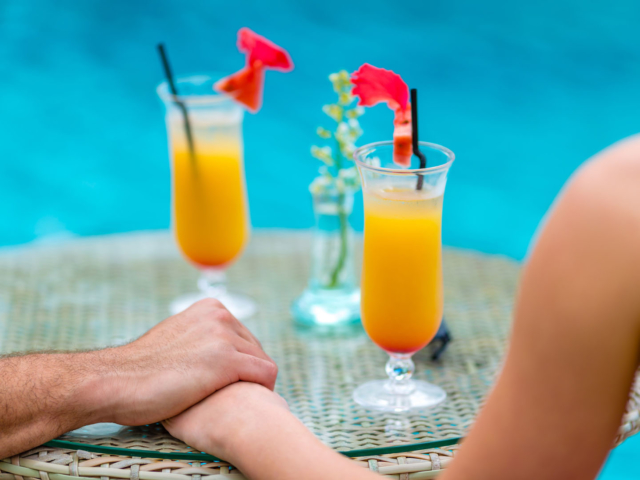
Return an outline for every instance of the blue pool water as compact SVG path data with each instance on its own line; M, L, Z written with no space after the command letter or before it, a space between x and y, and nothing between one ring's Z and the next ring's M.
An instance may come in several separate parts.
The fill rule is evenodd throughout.
M586 158L612 142L640 130L640 44L637 33L640 4L634 0L595 2L572 0L511 1L502 0L402 1L402 6L392 0L302 2L286 0L224 2L201 0L185 3L166 0L143 1L3 0L0 4L0 102L4 118L0 130L0 244L13 244L65 233L88 235L169 226L169 173L161 106L153 90L162 75L155 49L156 42L165 41L177 73L236 70L244 60L235 47L235 32L245 24L288 48L297 67L292 74L268 73L264 110L245 121L247 173L254 226L307 227L313 222L307 187L318 166L309 154L316 126L326 121L319 107L334 98L326 75L343 67L351 71L365 61L399 71L410 85L421 89L422 136L450 147L459 155L451 177L445 204L445 243L522 258L535 227L568 175ZM380 105L363 117L364 142L391 136L391 111Z
M535 228L562 185L581 162L610 143L640 130L640 3L635 0L540 0L533 2L498 0L403 1L377 0L303 2L294 0L245 1L95 0L1 0L0 5L0 107L4 116L0 130L0 246L41 239L168 227L169 173L161 106L153 91L161 76L154 44L165 41L177 74L201 71L235 71L243 62L235 47L235 32L245 24L289 49L297 68L292 74L268 73L264 110L245 121L247 175L254 226L304 228L313 224L307 188L318 166L309 154L316 126L327 123L319 107L334 98L326 75L342 68L352 71L365 61L395 70L420 91L422 137L449 146L459 157L451 174L445 206L444 242L448 244L522 258ZM362 121L365 142L391 137L391 112L382 106L369 111ZM640 474L640 466L624 461L626 452L640 452L640 442L634 439L617 451L602 478L625 478Z

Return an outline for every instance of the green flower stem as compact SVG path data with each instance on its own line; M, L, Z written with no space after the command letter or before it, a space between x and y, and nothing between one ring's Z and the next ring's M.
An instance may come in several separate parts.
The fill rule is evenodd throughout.
M340 278L340 274L344 266L346 259L348 247L348 217L345 208L345 196L344 192L340 192L338 196L338 214L340 230L340 249L337 262L332 272L329 288L336 288L339 286ZM339 142L336 139L337 145L335 160L335 167L338 174L342 168L342 156Z
M340 274L345 264L348 248L348 217L344 206L345 196L342 192L338 198L338 213L340 228L340 250L338 259L335 267L331 275L331 280L328 288L336 288L339 286Z

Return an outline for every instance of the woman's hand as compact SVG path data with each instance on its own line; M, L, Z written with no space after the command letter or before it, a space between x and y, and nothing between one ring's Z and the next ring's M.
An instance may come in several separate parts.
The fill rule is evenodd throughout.
M173 436L181 439L191 446L236 464L237 453L236 446L243 445L252 438L258 438L269 433L264 431L267 425L264 419L281 417L283 422L298 421L290 414L286 401L279 395L261 385L247 382L237 382L226 387L205 399L186 411L162 423Z
M332 480L376 480L380 477L323 445L302 423L289 412L286 402L277 394L262 386L246 382L238 382L226 387L207 398L183 413L163 422L168 431L194 448L214 455L234 465L247 477L253 480L326 480L328 470Z

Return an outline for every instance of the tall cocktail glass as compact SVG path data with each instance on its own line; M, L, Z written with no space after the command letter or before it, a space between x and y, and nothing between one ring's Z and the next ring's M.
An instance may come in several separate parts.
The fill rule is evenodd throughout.
M179 96L171 95L166 81L159 85L157 91L166 108L166 123L172 172L172 225L179 248L188 261L201 270L201 276L198 282L199 292L183 295L170 304L172 313L178 313L198 300L207 297L217 298L239 319L246 318L255 312L255 304L249 298L226 291L225 271L240 255L248 241L250 233L250 224L244 174L242 128L243 110L236 102L213 91L213 84L218 79L206 74L177 79L176 84ZM185 112L188 119L188 129L185 120Z
M434 338L442 320L443 310L443 296L441 242L442 205L448 171L454 159L453 153L442 146L421 142L421 149L428 159L428 168L420 169L416 158L408 169L393 163L393 142L378 142L358 148L354 155L362 180L365 216L363 265L361 287L361 310L363 326L371 339L391 356L385 368L389 379L372 381L359 386L354 393L354 401L368 408L396 412L433 406L443 401L447 395L440 387L411 378L415 368L411 356L424 347Z

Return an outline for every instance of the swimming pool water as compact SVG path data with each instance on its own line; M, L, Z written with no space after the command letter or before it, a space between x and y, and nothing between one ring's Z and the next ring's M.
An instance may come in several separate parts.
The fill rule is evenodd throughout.
M449 146L459 156L450 177L445 206L444 243L522 257L539 220L570 173L589 156L614 141L640 129L640 43L637 36L640 4L632 0L588 3L572 0L528 2L495 1L397 2L378 0L365 2L272 0L268 2L138 1L4 0L0 5L0 102L4 116L0 133L0 244L12 244L64 233L87 235L169 226L169 174L162 110L153 90L162 75L155 49L156 42L165 41L177 74L201 71L235 71L244 60L235 47L235 32L245 24L289 49L297 68L291 74L268 72L265 105L258 115L248 115L245 124L247 174L253 223L256 227L308 227L313 223L307 187L318 166L309 153L317 124L329 125L319 108L334 98L326 75L339 69L355 70L363 61L395 70L421 92L421 137ZM392 112L380 105L363 117L364 142L390 138Z

